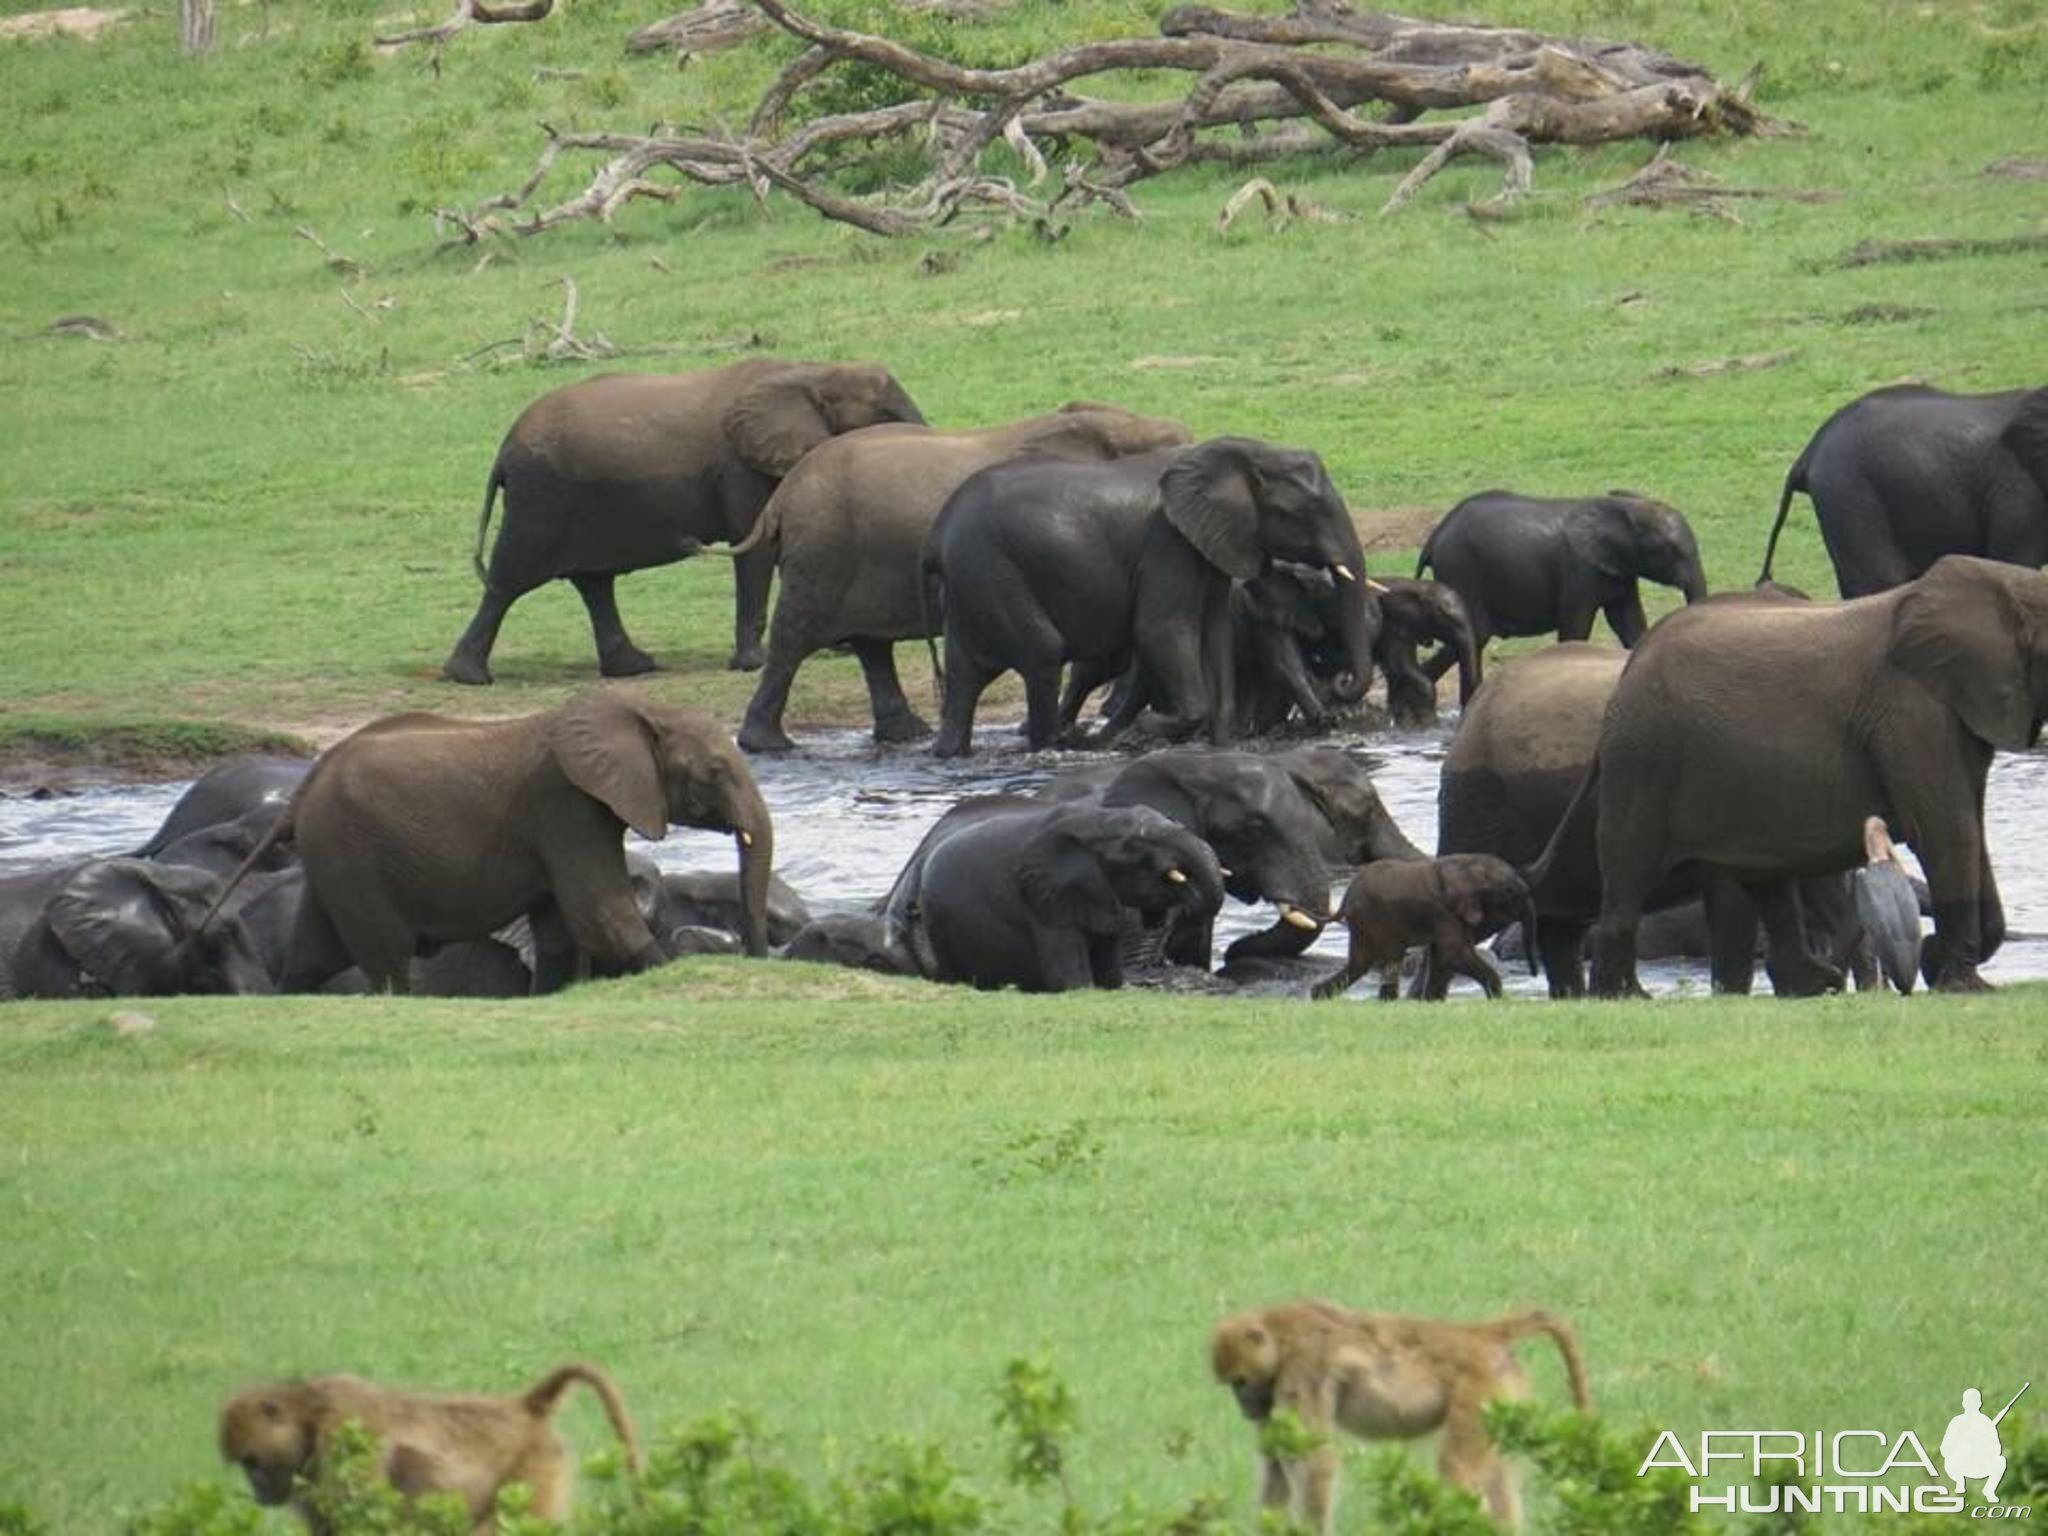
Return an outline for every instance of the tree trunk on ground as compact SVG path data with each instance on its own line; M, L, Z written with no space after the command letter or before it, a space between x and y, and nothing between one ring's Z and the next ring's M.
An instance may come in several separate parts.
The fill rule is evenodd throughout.
M180 0L180 18L181 40L184 51L189 54L204 54L211 51L214 41L216 0Z

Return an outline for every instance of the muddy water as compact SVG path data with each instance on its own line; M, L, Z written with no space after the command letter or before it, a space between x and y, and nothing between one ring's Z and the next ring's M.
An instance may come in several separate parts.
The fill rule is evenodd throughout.
M885 895L897 871L924 832L954 801L966 795L1030 790L1066 767L1101 761L1095 755L1006 751L1001 730L984 731L982 753L965 761L939 762L916 748L877 749L865 734L852 731L808 734L798 755L754 760L755 771L776 820L778 872L818 910L857 907ZM1998 755L1986 799L1990 844L2013 934L1985 973L1996 981L2048 977L2048 837L2048 755ZM0 800L0 874L47 861L129 850L149 837L185 785L98 789L47 800ZM1422 847L1435 845L1437 779L1445 744L1442 733L1334 737L1322 743L1366 752L1376 759L1375 782L1402 828ZM732 868L732 844L720 835L677 832L658 844L634 843L666 868ZM1707 990L1705 963L1679 961L1644 964L1643 980L1655 993ZM1217 922L1219 943L1271 924L1273 909L1229 902ZM1333 929L1313 951L1334 966L1342 957L1342 937ZM1516 966L1506 978L1512 991L1540 994L1541 983Z

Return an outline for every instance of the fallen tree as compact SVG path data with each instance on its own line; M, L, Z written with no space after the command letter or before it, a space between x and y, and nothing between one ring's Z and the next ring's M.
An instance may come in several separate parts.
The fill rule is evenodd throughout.
M809 45L766 89L743 133L560 134L550 127L535 171L519 189L441 216L470 240L496 234L533 235L575 218L611 219L634 198L674 199L685 183L782 191L829 217L886 236L926 229L977 205L1017 218L1048 221L1056 209L1092 200L1135 214L1125 189L1193 162L1265 165L1334 153L1357 159L1387 148L1426 150L1380 210L1396 212L1451 161L1475 154L1503 167L1498 203L1522 196L1533 184L1535 146L1781 132L1750 103L1752 79L1726 89L1705 69L1636 43L1555 37L1519 29L1457 25L1352 9L1340 0L1300 0L1290 16L1252 16L1183 4L1162 17L1159 36L1092 41L1006 68L970 68L881 37L821 23L780 0L754 0L766 20ZM921 144L929 159L923 180L890 194L854 198L827 187L813 160L829 148L894 141ZM893 75L909 100L868 111L830 115L787 129L793 103L812 82L848 63ZM1174 71L1195 77L1181 98L1137 103L1078 94L1076 83L1111 72ZM537 211L528 206L559 157L568 150L605 156L581 194ZM1006 144L1027 171L1026 185L986 171L983 156Z

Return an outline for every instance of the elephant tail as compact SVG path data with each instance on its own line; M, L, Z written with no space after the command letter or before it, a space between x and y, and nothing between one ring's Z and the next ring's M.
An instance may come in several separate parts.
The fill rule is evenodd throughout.
M488 479L479 517L473 556L473 567L480 583L488 587L489 579L484 559L484 548L493 511L499 494L506 483L501 459L494 462Z
M1548 910L1555 914L1570 911L1574 904L1570 892L1553 890L1560 861L1575 837L1591 838L1595 834L1589 824L1597 813L1600 764L1597 754L1572 796L1538 859L1523 872L1534 910Z
M1429 535L1425 539L1419 551L1414 573L1415 578L1421 578L1433 565L1434 556L1433 545L1436 528L1432 528Z
M273 848L290 842L294 834L296 796L277 818L223 885L193 930L194 937L204 934L233 893L247 876Z
M751 552L761 545L779 540L781 517L781 500L779 494L771 496L758 515L753 526L743 538L722 548L715 545L702 546L701 553L720 554L736 559Z
M942 565L934 553L928 549L921 555L919 587L920 619L930 659L934 707L942 711L944 707L945 683L945 669L938 642L938 633L944 622L944 574Z
M1762 567L1757 582L1759 586L1772 580L1772 570L1776 546L1786 520L1794 494L1807 491L1808 460L1812 447L1811 442L1794 463L1789 471L1782 490L1780 504L1769 537Z

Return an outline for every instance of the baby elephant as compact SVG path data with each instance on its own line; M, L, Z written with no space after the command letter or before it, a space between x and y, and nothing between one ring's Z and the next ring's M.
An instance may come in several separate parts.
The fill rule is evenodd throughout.
M1510 863L1489 854L1458 854L1430 860L1376 862L1357 870L1340 911L1349 931L1349 954L1345 967L1315 987L1312 995L1319 1000L1339 996L1372 969L1382 970L1381 999L1397 997L1402 958L1409 947L1426 946L1429 952L1425 998L1442 1000L1453 971L1478 981L1491 998L1501 995L1501 982L1491 963L1474 948L1476 942L1519 920L1536 932L1536 911L1525 879ZM1537 973L1536 945L1528 950L1530 973Z

